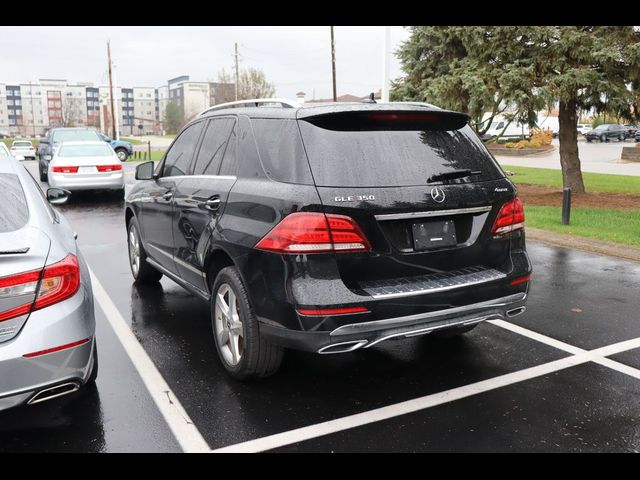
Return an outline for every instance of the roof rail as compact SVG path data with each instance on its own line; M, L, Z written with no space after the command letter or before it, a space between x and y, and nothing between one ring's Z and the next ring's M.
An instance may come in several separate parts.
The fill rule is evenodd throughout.
M281 98L261 98L259 99L252 99L229 102L212 106L202 111L198 116L200 116L208 112L215 110L238 106L254 106L256 107L261 104L280 104L284 108L297 108L302 106L297 101Z

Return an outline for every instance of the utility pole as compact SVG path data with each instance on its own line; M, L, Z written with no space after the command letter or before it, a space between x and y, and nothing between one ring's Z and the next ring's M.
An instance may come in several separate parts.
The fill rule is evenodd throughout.
M385 30L385 34L383 52L383 82L381 96L381 102L389 102L389 91L390 87L389 78L389 60L390 38L390 27L386 25Z
M115 120L114 103L113 87L112 78L112 66L110 48L110 41L107 42L108 62L108 68L110 99L111 120L112 124L112 137L115 138L116 134Z
M115 137L114 135L115 140L119 140L120 119L120 115L118 115L118 104L119 98L117 90L118 86L116 73L117 65L115 62L113 65L113 87L115 94L114 98L115 112Z
M32 87L32 83L30 80L29 84L30 90L29 88L31 100L32 119L33 131L33 136L35 139L36 133L35 120L34 99L34 97Z
M334 29L332 25L330 28L331 36L331 45L332 67L332 72L333 94L333 102L337 102L336 76L335 55Z
M235 46L235 51L234 55L235 59L235 100L238 101L238 95L239 77L238 56L238 45L236 41Z

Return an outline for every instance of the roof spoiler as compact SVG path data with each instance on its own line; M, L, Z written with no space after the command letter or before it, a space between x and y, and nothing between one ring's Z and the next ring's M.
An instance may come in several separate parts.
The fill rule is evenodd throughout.
M326 129L350 131L357 130L421 130L450 131L460 129L467 125L470 118L467 114L458 112L436 109L421 110L411 109L401 110L357 110L326 112L310 115L299 116L299 120L304 120Z

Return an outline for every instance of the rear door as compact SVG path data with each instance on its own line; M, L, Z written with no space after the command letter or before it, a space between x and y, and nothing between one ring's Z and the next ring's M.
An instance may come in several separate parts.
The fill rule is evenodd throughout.
M326 213L346 215L356 220L372 245L372 252L353 254L336 254L341 276L349 287L358 290L372 282L467 269L478 271L503 264L509 255L509 241L494 241L491 234L493 220L503 203L514 195L513 187L478 137L466 123L466 117L456 117L443 113L370 111L366 112L347 112L302 118L298 122L315 182Z
M178 273L173 257L173 211L174 197L178 183L185 179L205 122L201 121L189 126L180 133L165 155L164 161L160 168L160 176L155 181L150 181L145 190L152 200L142 204L140 218L142 233L142 237L147 254L172 273Z
M224 210L229 192L236 179L235 175L219 175L222 161L235 163L235 155L237 147L237 138L235 127L236 121L235 117L217 117L208 121L204 129L201 143L193 164L193 174L186 176L177 184L174 196L173 227L174 248L173 253L179 275L194 286L207 292L206 279L204 269L204 257L212 232Z

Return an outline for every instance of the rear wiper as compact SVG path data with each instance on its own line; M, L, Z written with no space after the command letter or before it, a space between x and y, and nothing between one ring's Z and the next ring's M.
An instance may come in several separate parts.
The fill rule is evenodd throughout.
M427 183L430 183L438 181L455 179L467 177L473 175L477 175L483 173L480 171L473 171L469 169L461 169L443 173L435 174L427 179Z

